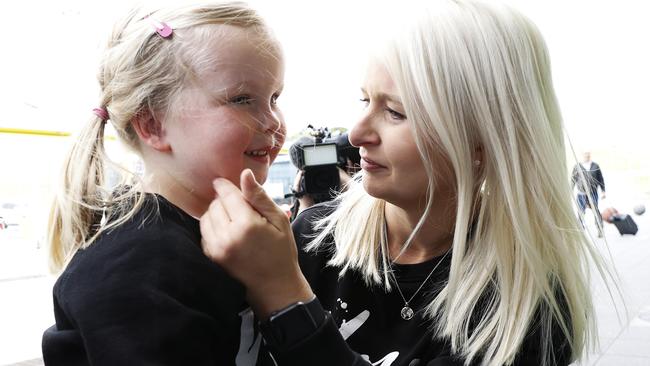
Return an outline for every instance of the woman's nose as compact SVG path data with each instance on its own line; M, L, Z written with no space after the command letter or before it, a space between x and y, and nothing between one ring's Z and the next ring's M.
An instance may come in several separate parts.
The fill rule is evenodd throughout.
M379 144L380 140L379 136L375 128L372 113L365 113L354 125L348 134L349 140L352 145L356 147Z

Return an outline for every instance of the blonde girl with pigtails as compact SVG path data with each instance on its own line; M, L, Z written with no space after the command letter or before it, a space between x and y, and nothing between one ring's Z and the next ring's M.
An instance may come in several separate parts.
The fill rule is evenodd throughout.
M566 365L583 358L597 339L590 283L591 270L611 284L612 275L576 219L568 175L563 123L553 87L549 57L542 35L529 19L507 6L476 0L436 0L419 7L406 3L391 9L389 18L376 29L365 29L369 41L381 45L371 58L360 94L366 110L349 133L350 143L360 148L362 171L351 186L332 203L317 205L303 211L293 223L293 233L279 223L280 212L261 191L221 182L216 202L202 219L205 252L247 287L253 308L267 323L265 337L280 360L319 341L327 347L301 364L320 365L449 366ZM226 215L258 224L215 225ZM284 270L298 259L305 278ZM246 235L232 235L245 226ZM261 249L256 238L267 238ZM329 334L329 342L324 343L321 334ZM299 365L286 358L285 365Z
M198 218L206 211L214 196L213 179L220 177L238 182L242 172L262 183L283 142L286 127L276 101L283 89L284 66L279 44L258 14L244 3L207 3L198 5L134 10L114 28L97 75L102 93L92 118L83 128L64 165L60 189L52 208L49 227L52 268L60 274L53 290L56 324L45 331L42 342L45 365L252 365L272 362L262 348L262 340L254 328L254 318L245 301L245 289L202 253ZM141 158L145 168L142 178L130 173L129 183L107 188L106 173L112 166L103 146L106 124L115 128L119 140Z

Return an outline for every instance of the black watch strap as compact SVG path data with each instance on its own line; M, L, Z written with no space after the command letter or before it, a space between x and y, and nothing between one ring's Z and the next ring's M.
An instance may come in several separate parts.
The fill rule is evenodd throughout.
M276 312L272 313L269 319L260 323L260 328L267 344L271 347L277 350L285 350L293 346L316 332L326 319L325 311L317 298L315 296L312 300L306 303L300 302L294 303L283 309Z

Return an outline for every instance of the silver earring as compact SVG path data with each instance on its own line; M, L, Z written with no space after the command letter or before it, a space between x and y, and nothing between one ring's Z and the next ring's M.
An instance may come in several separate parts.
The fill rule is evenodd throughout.
M481 161L479 160L475 160L474 163L475 166L479 166L481 165Z

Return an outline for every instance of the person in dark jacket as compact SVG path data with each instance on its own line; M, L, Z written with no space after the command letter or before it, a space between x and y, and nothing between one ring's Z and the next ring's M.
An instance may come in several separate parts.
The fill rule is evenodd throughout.
M601 193L600 198L604 199L606 197L605 184L602 171L599 165L591 160L591 152L584 152L582 162L575 165L572 172L571 179L572 186L577 186L577 192L576 200L578 205L580 220L583 221L585 211L588 206L590 208L595 218L595 223L598 230L598 236L603 237L603 220L598 206L599 198L598 190L600 187Z
M206 211L213 198L212 180L217 177L236 179L245 168L263 182L284 141L285 125L276 101L283 88L284 66L279 44L256 12L242 3L210 3L198 5L134 10L115 27L99 71L100 97L93 117L85 126L65 163L62 185L52 209L49 231L53 268L61 273L53 288L55 324L44 332L42 346L46 366L186 365L239 366L274 364L262 347L262 338L255 326L254 315L246 303L244 287L203 255L198 217ZM143 177L133 174L127 184L107 188L104 178L105 169L113 168L105 154L103 143L108 123L117 131L118 138L141 157L145 167Z
M204 252L246 286L248 299L261 321L261 331L279 365L388 365L392 366L511 365L567 365L583 356L595 337L588 268L605 268L574 216L565 151L562 120L553 89L548 55L541 32L525 17L507 6L475 0L441 0L415 6L393 7L379 28L366 30L369 41L381 47L371 57L360 92L365 111L349 132L349 141L360 149L362 171L344 193L330 204L311 207L299 214L291 228L285 214L271 201L250 173L243 173L239 181L215 180L217 197L201 220Z

